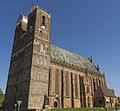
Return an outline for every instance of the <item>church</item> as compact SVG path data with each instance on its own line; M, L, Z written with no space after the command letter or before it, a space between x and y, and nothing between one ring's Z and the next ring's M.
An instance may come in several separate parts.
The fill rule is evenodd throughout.
M107 105L110 107L114 106L117 100L113 90L107 88L105 78L105 74L100 73L99 66L100 65L94 66L92 58L85 58L79 55L73 53L66 50L53 45L50 43L51 33L51 14L45 10L34 4L33 5L29 14L27 17L21 14L20 15L17 21L15 32L12 52L9 71L6 90L4 106L5 109L14 109L15 105L18 100L22 101L20 109L25 110L38 110L43 109L47 107L52 108L70 108L93 107L104 107Z

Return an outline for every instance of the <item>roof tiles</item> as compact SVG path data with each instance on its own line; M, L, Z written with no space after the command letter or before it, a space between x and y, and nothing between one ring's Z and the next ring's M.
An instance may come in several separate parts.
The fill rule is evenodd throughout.
M61 48L57 47L53 45L51 45L50 48L50 52L52 59L56 59L67 63L70 64L83 68L87 68L92 71L97 72L99 71L95 68L95 67L90 61L88 58L85 58L81 56L68 51Z

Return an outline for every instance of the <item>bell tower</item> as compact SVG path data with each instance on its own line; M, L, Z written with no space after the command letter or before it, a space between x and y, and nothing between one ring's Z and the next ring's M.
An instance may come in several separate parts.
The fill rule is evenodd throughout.
M51 16L48 12L33 4L33 5L29 14L27 18L26 16L20 15L18 20L17 23L14 40L12 53L8 78L7 84L5 97L5 101L4 105L6 109L12 109L14 108L14 104L17 104L17 100L22 100L21 109L42 109L45 104L46 103L44 99L46 97L44 96L48 94L48 85L50 58L50 36Z
M51 21L51 17L50 13L47 12L34 4L33 5L28 17L28 24L27 29L29 34L30 31L33 31L33 46L32 61L31 68L30 85L29 90L28 105L28 109L42 109L44 105L45 101L44 102L44 97L47 93L48 95L48 86L49 74L50 56L50 35Z
M32 29L34 33L34 43L37 44L35 43L39 44L40 42L40 53L42 53L48 55L49 53L50 36L51 24L51 17L50 13L49 13L46 11L42 9L34 4L33 5L28 17L28 24L27 29L28 31ZM36 51L35 49L34 51Z

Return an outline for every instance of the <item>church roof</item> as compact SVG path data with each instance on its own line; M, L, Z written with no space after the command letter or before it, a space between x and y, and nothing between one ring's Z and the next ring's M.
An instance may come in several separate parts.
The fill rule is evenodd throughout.
M114 93L114 90L110 89L108 89L106 85L102 85L100 86L104 95L104 96L115 97L116 97Z
M95 68L95 67L90 61L88 58L85 58L79 55L73 53L61 48L57 47L53 45L51 45L50 49L51 57L54 59L56 59L67 63L70 64L83 68L87 68L92 71L97 72L99 71Z
M114 93L114 90L110 89L107 88L106 84L104 85L100 85L99 87L101 90L103 95L101 96L112 97L116 97ZM101 95L99 94L98 94L97 90L95 93L95 97L97 97Z

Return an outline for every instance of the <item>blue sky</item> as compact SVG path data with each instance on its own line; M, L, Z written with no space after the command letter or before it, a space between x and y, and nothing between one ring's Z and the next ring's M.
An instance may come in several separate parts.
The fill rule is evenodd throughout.
M72 52L80 55L85 57L89 57L93 56L93 61L95 65L99 64L100 65L100 69L102 73L105 72L106 78L107 83L108 87L114 89L117 96L120 96L120 87L119 89L120 83L120 69L119 71L120 65L120 5L120 0L36 0L36 4L50 12L52 16L51 31L51 43L55 45L68 50ZM22 13L27 16L32 6L32 0L1 0L0 5L0 89L1 87L5 93L5 91L9 68L11 54L14 35L15 28L16 26L16 22L18 18L20 13Z

